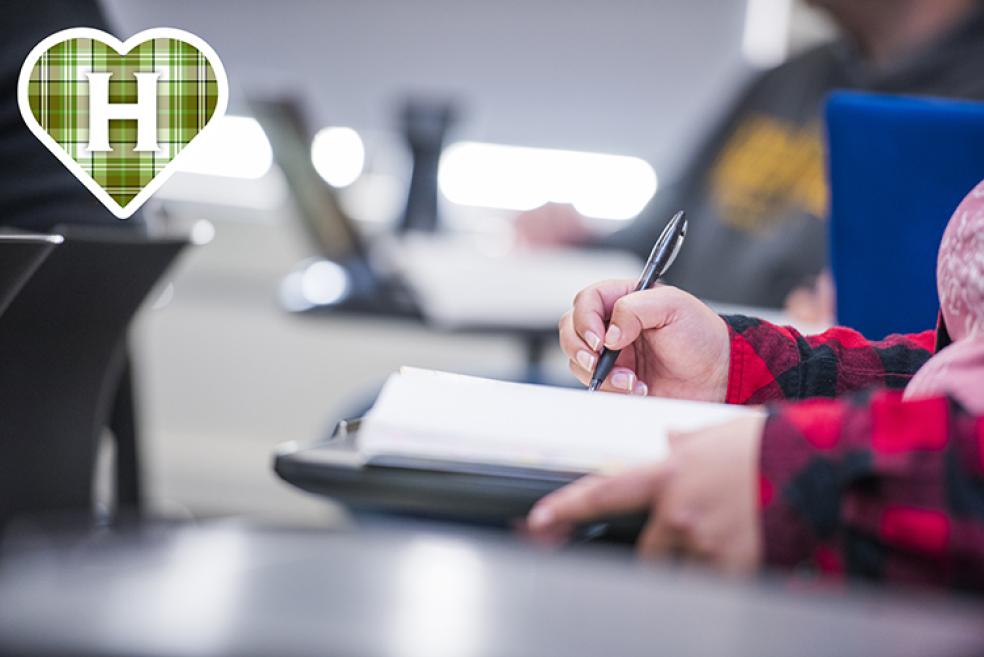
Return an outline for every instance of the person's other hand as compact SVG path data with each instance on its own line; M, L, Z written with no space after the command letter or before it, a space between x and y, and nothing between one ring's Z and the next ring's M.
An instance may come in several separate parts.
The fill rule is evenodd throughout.
M570 369L583 384L588 385L603 346L622 350L614 369L602 386L602 390L635 394L723 402L726 396L730 355L730 340L726 323L713 310L691 295L676 288L665 286L634 293L635 281L615 279L584 288L575 298L573 307L559 322L560 346L570 360Z
M527 519L527 531L536 539L553 543L569 534L579 524L648 511L649 519L638 541L637 550L641 557L654 558L673 555L707 564L730 574L746 574L756 571L762 563L763 542L759 516L758 460L764 417L752 416L693 433L671 436L671 453L665 461L611 476L596 475L583 478L545 497L534 506Z
M573 206L566 204L549 203L516 216L514 224L517 243L523 247L573 246L589 241L592 235L582 215L575 210Z
M823 326L832 326L835 322L835 292L832 276L830 270L824 270L811 285L804 286L794 289L787 297L784 304L786 313L795 321Z

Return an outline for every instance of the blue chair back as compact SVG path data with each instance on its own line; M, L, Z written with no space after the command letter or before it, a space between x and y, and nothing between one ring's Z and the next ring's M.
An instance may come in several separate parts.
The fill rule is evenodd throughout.
M937 251L945 226L961 199L984 178L984 103L878 95L853 92L835 92L828 100L826 111L831 198L830 257L836 290L838 323L858 329L868 338L878 339L892 333L921 331L934 326L939 311L935 275Z

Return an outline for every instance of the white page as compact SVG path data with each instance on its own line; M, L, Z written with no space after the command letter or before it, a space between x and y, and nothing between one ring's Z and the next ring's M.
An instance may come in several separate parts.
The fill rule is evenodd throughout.
M506 382L404 367L400 373L392 375L359 430L360 449L365 456L396 456L469 463L494 464L578 472L608 471L659 460L667 455L667 432L694 430L760 411L744 407L666 399L629 397L624 395Z

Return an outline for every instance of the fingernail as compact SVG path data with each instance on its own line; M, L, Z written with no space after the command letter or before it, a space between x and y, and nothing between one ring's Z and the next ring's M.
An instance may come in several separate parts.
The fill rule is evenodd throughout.
M629 392L632 392L635 384L635 375L624 371L620 371L613 374L611 378L611 383L613 387Z
M529 526L534 529L541 529L549 526L553 523L554 515L551 510L545 507L535 507L529 515L528 520Z
M621 330L617 325L613 324L608 327L605 339L605 344L610 347L613 347L617 343L621 336Z
M584 337L591 349L597 351L601 346L601 340L598 335L591 331L586 331Z
M593 371L596 359L594 355L589 352L581 349L576 355L576 359L579 365L586 371Z
M643 397L648 395L648 387L646 383L640 381L635 384L632 391L633 394L639 396L643 396Z

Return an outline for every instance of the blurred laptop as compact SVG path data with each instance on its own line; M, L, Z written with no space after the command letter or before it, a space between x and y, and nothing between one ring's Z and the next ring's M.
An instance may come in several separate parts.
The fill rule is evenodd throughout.
M341 208L333 188L324 181L313 166L310 153L310 133L299 104L289 99L253 98L249 103L253 113L269 140L276 163L284 174L288 189L304 228L322 257L341 266L348 276L348 290L344 300L346 307L355 310L401 314L418 314L415 301L399 280L381 274L369 261L369 250L355 224Z
M636 278L641 264L635 255L622 252L559 250L517 253L506 250L495 251L474 238L444 234L412 233L371 246L364 242L354 221L342 210L334 189L321 178L310 159L311 135L299 105L291 99L255 99L249 102L271 145L276 162L282 170L304 227L325 259L341 265L352 279L344 304L347 308L377 312L418 313L431 324L456 329L553 330L577 291L598 280L614 278Z

